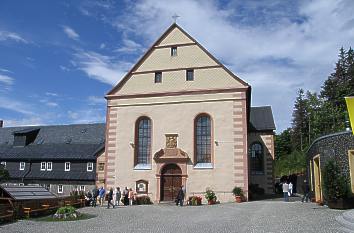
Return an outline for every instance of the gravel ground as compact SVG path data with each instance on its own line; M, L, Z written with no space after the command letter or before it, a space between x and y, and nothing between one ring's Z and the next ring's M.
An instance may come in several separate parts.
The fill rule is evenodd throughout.
M107 209L103 207L91 208L84 208L79 211L96 215L98 216L92 219L73 222L42 222L27 220L21 220L15 223L0 226L0 232L9 233L47 233L52 232L59 233L76 232L95 233L99 232L110 233L126 232L133 233L137 232L152 233L166 232L201 233L215 232L219 233L226 232L293 232L319 232L323 233L328 232L341 232L340 225L335 221L335 216L341 215L343 211L334 210L311 203L292 202L286 203L279 201L257 201L238 204L234 203L221 204L210 206L206 205L193 207L189 206L179 207L165 204L145 206L120 207L113 209Z

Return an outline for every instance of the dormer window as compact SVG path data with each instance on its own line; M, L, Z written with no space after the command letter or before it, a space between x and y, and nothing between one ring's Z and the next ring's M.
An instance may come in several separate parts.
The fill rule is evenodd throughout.
M13 145L16 146L23 147L28 145L29 144L34 142L40 129L38 128L28 128L22 130L16 131L12 134L14 134L14 140Z
M65 171L70 171L70 162L65 162Z
M89 172L93 171L93 163L92 162L88 162L87 165L87 171Z
M25 170L25 162L20 162L20 170Z
M177 47L171 47L171 56L177 56Z
M161 83L162 81L162 72L155 72L155 83Z

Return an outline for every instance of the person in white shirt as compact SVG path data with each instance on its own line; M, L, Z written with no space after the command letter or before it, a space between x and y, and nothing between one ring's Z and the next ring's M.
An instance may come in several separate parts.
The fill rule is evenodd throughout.
M291 181L289 184L289 196L292 196L293 194L293 185Z
M282 186L284 198L284 201L287 202L289 201L289 197L288 194L289 190L289 186L286 181L285 181Z

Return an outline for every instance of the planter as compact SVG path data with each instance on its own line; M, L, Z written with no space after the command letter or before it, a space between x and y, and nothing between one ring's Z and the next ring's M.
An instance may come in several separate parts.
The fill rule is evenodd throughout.
M215 202L214 200L208 200L208 205L212 205L216 203Z
M352 197L350 198L343 198L335 200L332 200L328 201L328 204L329 208L336 209L349 209L354 208L354 198Z
M242 201L242 197L240 196L235 196L235 200L237 203L241 203Z

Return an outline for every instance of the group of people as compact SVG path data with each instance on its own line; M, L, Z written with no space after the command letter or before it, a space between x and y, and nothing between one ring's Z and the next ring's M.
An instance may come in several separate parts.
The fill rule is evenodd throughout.
M119 186L114 189L112 187L107 191L102 187L98 188L96 187L91 191L87 193L85 198L89 205L93 207L95 207L98 205L103 206L106 199L107 201L107 208L118 206L119 206L121 201L125 206L129 205L133 205L133 201L134 201L136 197L136 193L130 188L129 190L127 186L122 192Z
M284 201L287 202L289 201L289 197L293 195L293 186L292 182L287 183L286 181L282 184L282 188L284 197ZM303 188L304 194L302 200L303 203L306 200L307 203L309 199L309 193L310 189L307 180L304 180Z

